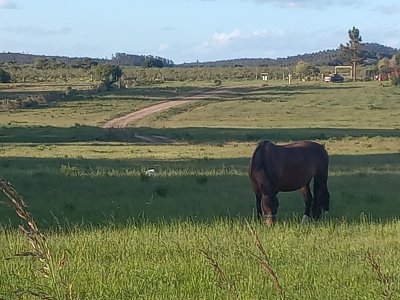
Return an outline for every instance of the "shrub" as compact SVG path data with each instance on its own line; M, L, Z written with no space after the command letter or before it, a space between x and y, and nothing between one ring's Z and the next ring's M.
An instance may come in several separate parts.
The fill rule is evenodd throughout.
M215 79L214 81L214 85L216 86L220 86L222 83L223 82L219 79Z
M400 77L398 76L393 76L392 75L391 80L392 85L396 86L400 86Z
M7 72L4 70L0 68L0 82L3 83L7 83L11 82L11 75Z

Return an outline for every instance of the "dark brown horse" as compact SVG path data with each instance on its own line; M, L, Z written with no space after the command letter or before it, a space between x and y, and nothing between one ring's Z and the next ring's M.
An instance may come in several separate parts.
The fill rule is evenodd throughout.
M277 196L278 192L284 192L300 190L304 197L305 204L305 208L303 220L307 218L319 219L323 210L329 212L329 200L330 196L327 188L329 157L327 152L322 145L315 142L307 141L301 141L284 145L277 145L269 141L262 141L257 146L252 156L249 167L249 173L256 198L257 217L261 218L262 216L267 224L273 224L276 220L279 203ZM310 185L312 178L314 178L314 196L311 194Z

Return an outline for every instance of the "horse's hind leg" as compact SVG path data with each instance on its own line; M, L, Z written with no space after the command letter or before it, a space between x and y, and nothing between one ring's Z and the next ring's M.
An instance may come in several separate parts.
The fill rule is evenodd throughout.
M311 209L313 202L313 198L311 193L310 186L308 183L307 185L301 188L300 191L302 194L304 198L305 208L303 217L302 222L303 223L307 222L311 217Z
M319 177L315 177L314 180L314 198L315 198L312 209L313 217L317 219L321 217L322 209L327 212L329 211L330 201L330 196L327 185L327 176L321 176Z

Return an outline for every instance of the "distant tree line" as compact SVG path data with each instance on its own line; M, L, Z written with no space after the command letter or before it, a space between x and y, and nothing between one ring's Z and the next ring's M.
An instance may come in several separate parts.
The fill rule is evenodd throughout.
M115 53L111 59L111 63L122 66L135 66L152 67L156 67L160 68L165 67L170 67L174 66L173 61L166 58L156 56L148 55L136 55L121 53Z
M77 62L85 59L89 59L98 63L110 63L110 60L106 59L97 58L79 57L53 56L37 55L22 53L2 52L0 55L0 63L8 62L13 63L19 65L33 64L37 61L41 59L51 60L55 60L66 64L67 65L72 65Z
M283 68L288 67L294 67L300 60L312 65L321 66L327 66L342 65L347 63L342 54L342 47L340 46L336 49L327 50L275 59L265 58L245 58L207 62L199 62L185 63L177 65L170 59L149 55L137 55L122 53L116 53L112 55L111 59L66 57L64 56L50 56L36 55L21 53L8 53L6 52L0 53L0 62L12 62L19 65L29 64L33 64L41 59L57 61L66 65L73 66L79 65L83 61L100 64L112 64L122 66L146 66L150 62L156 62L156 64L150 64L150 67L159 67L159 61L162 61L162 67L171 67L175 66L180 67L229 67L236 66L253 67L262 66L279 67ZM363 48L365 63L373 64L377 61L384 58L390 58L400 50L375 43L364 43Z
M22 83L45 82L57 82L61 83L72 82L99 82L109 89L114 83L118 82L122 75L122 70L119 66L111 64L99 64L96 62L86 58L76 62L72 65L68 65L53 58L49 59L45 58L38 58L33 64L19 65L14 62L0 63L0 82L18 82Z
M119 87L130 87L140 85L148 85L166 82L205 81L213 82L216 80L224 81L235 80L252 80L261 79L262 75L268 73L268 80L287 80L290 73L293 80L298 80L313 81L321 79L321 74L328 74L334 72L333 67L327 66L316 66L301 60L293 67L288 66L282 67L273 67L267 66L247 67L238 65L230 67L171 67L167 68L147 67L121 67L117 65L107 64L92 64L84 63L73 66L68 66L54 65L48 62L41 62L37 64L20 66L18 65L7 63L0 64L2 70L1 74L7 74L0 76L3 82L24 82L28 83L39 82L52 82L65 83L84 82L103 85L108 89L115 85ZM362 79L380 74L392 78L394 74L398 74L399 66L400 54L391 58L384 58L375 65L371 66L360 66L358 69L358 76Z
M239 59L204 63L198 62L175 66L172 60L156 56L135 55L123 53L115 53L110 60L102 59L37 56L28 54L22 54L4 53L0 54L0 82L63 82L82 81L99 82L109 90L113 85L124 86L145 85L169 81L209 81L220 82L224 80L249 80L260 79L263 73L268 73L269 80L280 79L286 80L289 73L292 79L309 80L320 80L322 74L331 73L333 70L332 66L353 65L353 80L356 80L358 75L366 79L376 75L386 76L392 80L394 84L399 84L400 54L396 49L376 44L362 43L362 39L358 28L354 27L348 31L349 40L345 45L341 44L337 50L327 50L314 53L275 59ZM1 62L2 59L12 59L6 62ZM21 61L30 63L20 64Z
M317 66L330 66L343 65L347 63L346 59L343 58L340 45L337 49L325 50L317 52L292 56L288 56L285 58L270 59L266 58L246 58L227 60L208 62L199 62L185 63L177 66L192 67L199 67L203 66L212 67L235 66L237 65L249 67L263 66L278 67L282 68L289 67L293 68L300 61ZM364 55L366 59L366 63L375 64L379 59L386 58L390 58L400 50L375 43L364 43L363 45Z
M169 59L161 57L149 55L137 55L122 53L116 53L112 55L111 59L90 58L86 57L79 58L77 57L53 56L36 55L21 53L14 53L4 52L0 54L0 63L9 62L19 65L32 64L39 64L39 62L43 62L47 63L52 62L56 62L61 65L57 67L70 66L75 66L79 65L83 63L90 64L111 64L123 66L142 66L143 63L148 60L157 60L161 61L163 67L169 67L174 66L173 61Z

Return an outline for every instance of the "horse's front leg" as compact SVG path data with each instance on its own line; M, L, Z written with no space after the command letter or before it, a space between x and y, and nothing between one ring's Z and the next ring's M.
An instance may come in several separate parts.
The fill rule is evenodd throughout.
M278 209L279 203L277 196L277 192L268 192L264 194L263 193L261 201L261 205L263 216L265 223L269 225L273 225L276 221L276 217Z
M311 210L313 202L313 198L311 192L309 184L307 184L307 185L300 189L300 191L302 194L304 198L305 207L304 214L302 220L302 224L307 223L310 219L311 221Z
M257 182L257 181L252 180L252 184L253 190L255 194L256 202L256 207L257 219L259 219L259 221L262 217L262 210L261 206L262 194L260 187L260 186Z

